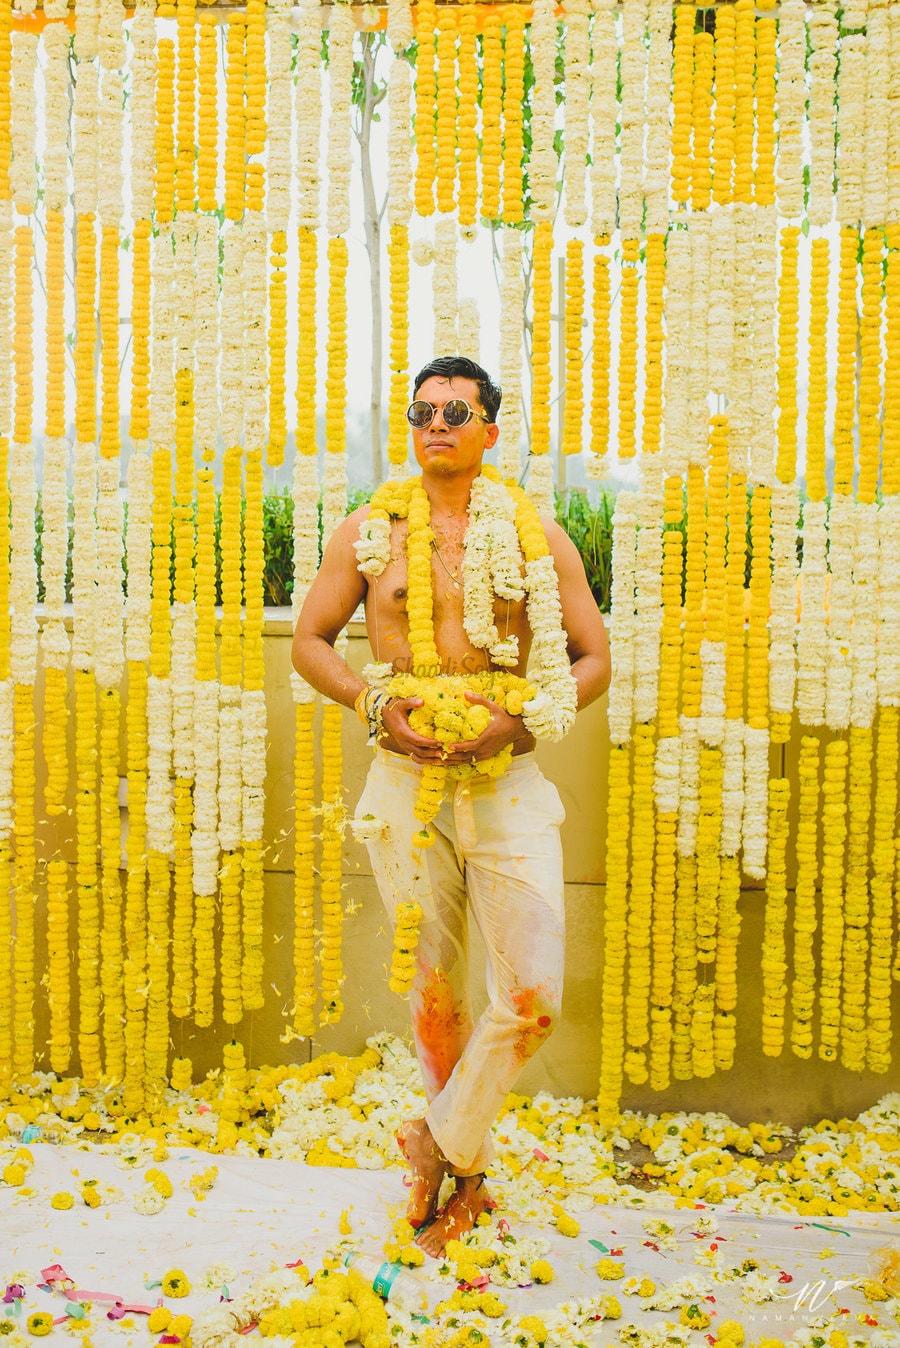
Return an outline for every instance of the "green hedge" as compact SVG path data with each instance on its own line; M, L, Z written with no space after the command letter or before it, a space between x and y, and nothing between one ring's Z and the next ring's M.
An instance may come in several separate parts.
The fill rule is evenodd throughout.
M598 504L592 506L584 492L575 490L556 497L556 519L572 539L581 554L592 593L601 611L609 612L611 570L612 520L615 498L611 492L602 492ZM289 489L267 493L263 502L265 565L264 570L265 604L275 606L290 605L293 582L293 504ZM43 516L39 495L36 513L36 558L40 574ZM349 493L348 512L368 500L371 490L357 489ZM219 547L220 518L218 501L215 520L217 573L221 562ZM70 547L67 577L67 598L71 601L71 551ZM43 601L43 589L39 583L38 598ZM221 602L221 594L217 586L217 602ZM72 514L70 502L70 541Z

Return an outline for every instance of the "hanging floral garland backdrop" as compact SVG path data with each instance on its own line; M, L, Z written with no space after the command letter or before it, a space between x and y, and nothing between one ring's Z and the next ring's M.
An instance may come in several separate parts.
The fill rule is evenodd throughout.
M740 0L701 11L684 0L535 0L534 6L388 2L389 452L392 475L406 471L411 257L432 266L435 352L479 354L479 306L459 289L476 232L494 230L500 281L501 471L551 507L552 309L565 303L562 450L602 479L616 458L638 463L615 511L609 802L600 1114L613 1123L624 1079L655 1086L728 1068L734 1057L741 875L765 884L762 1049L887 1070L895 936L900 603L900 7L881 1ZM293 432L294 612L303 601L325 542L346 502L347 283L355 8L257 0L222 16L186 0L76 0L73 26L65 0L5 2L0 19L0 950L0 1088L47 1060L53 1071L121 1084L129 1112L153 1105L171 1073L188 1083L191 1063L168 1057L173 1017L210 1026L216 1005L231 1027L263 1002L263 818L266 729L262 649L263 464L280 465ZM341 714L296 677L294 998L288 1033L304 1036L341 1014ZM61 857L37 863L36 821L63 815L73 795L74 888ZM804 728L796 774L769 777L795 717ZM124 730L130 823L123 871L119 828L120 722ZM66 625L67 481L74 485L73 620ZM214 472L221 474L221 640L217 643ZM119 427L127 405L131 441L124 546ZM129 386L120 388L120 315L130 320ZM35 425L34 351L42 352L44 425ZM796 902L786 904L787 846L797 847ZM44 516L38 576L33 522L38 487ZM35 985L36 936L49 951L43 987ZM50 1016L46 1055L35 1046L36 1013ZM35 325L35 262L43 270L46 298ZM553 259L565 254L565 295L556 295ZM36 754L46 761L43 800L35 789Z

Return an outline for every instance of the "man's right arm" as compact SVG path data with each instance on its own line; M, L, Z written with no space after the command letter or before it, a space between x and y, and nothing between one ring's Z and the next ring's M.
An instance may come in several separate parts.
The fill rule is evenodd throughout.
M294 632L292 654L293 667L312 687L334 701L352 708L365 683L334 650L335 641L366 595L366 578L357 568L357 559L353 544L357 541L360 524L369 511L364 505L349 515L335 531L325 550L320 568L307 594Z

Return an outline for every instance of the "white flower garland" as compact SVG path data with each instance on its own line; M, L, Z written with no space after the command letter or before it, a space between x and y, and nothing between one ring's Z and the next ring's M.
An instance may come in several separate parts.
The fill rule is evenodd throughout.
M292 484L293 512L293 554L294 558L292 604L292 625L296 626L302 606L317 570L319 558L318 484L315 455L297 453L295 457ZM311 702L315 700L315 692L301 676L294 671L290 674L294 702ZM385 520L387 554L388 560L390 555L390 527Z
M215 451L218 427L218 384L217 380L219 349L218 280L219 247L218 222L214 216L200 215L197 220L195 304L193 317L196 335L195 349L194 410L196 442L200 451Z
M704 213L692 215L690 228L691 248L690 326L687 344L688 349L689 429L690 442L688 448L689 462L705 467L708 460L709 418L708 395L708 344L710 265L710 217Z
M836 492L831 499L828 526L828 559L831 576L828 604L828 655L826 673L826 694L825 721L828 727L835 730L847 729L850 723L850 704L852 680L852 642L853 590L852 569L855 544L856 515L852 498Z
M500 431L499 467L502 477L518 480L521 466L520 444L522 421L522 339L524 318L525 288L523 265L523 232L511 227L505 227L502 232L502 251L503 267L500 298L501 306L500 329L500 383L504 392L498 419Z
M96 42L91 43L86 13L83 21L79 11L76 28L75 48L78 59L75 84L73 159L74 202L76 214L96 213L98 200L99 153L98 138L98 69L92 58L96 53ZM151 114L151 131L156 121Z
M13 372L12 345L13 328L12 305L12 262L14 247L12 224L12 202L0 200L0 434L9 437L11 433Z
M118 69L104 69L100 83L98 107L98 145L99 151L98 212L101 225L118 225L123 212L122 186L123 122L123 85L121 73Z
M838 137L837 160L838 185L837 190L837 218L841 224L855 224L861 219L863 207L862 189L865 149L866 36L864 32L845 30L864 26L866 4L862 4L860 14L845 6L842 22L844 33L841 39L837 105L837 131Z
M319 223L319 154L322 107L320 46L321 40L319 0L300 0L300 20L297 26L296 71L295 89L296 93L295 119L296 129L296 171L299 226L315 230Z
M168 855L172 849L174 824L171 779L172 755L172 708L170 679L149 675L147 686L147 788L146 803L147 851Z
M526 595L522 574L522 560L515 524L515 503L502 485L481 474L472 485L468 508L469 522L466 534L462 570L464 583L463 604L463 627L473 646L488 650L493 663L506 667L514 667L519 661L517 636L501 638L494 621L494 598L519 602Z
M768 827L769 733L767 729L756 729L745 725L744 730L744 804L742 821L743 869L751 878L765 879Z
M668 476L686 476L690 454L690 442L688 425L690 352L691 239L689 230L673 229L669 234L667 242L665 293L665 306L667 331L679 334L679 340L667 342L666 351L664 396L664 465Z
M266 145L267 149L266 172L267 180L266 221L269 232L287 231L289 225L291 184L291 113L292 109L291 36L290 0L273 0L267 7L269 52L267 63L268 88Z
M807 501L804 506L803 533L803 554L800 572L801 590L801 611L797 637L797 708L801 723L806 726L822 725L825 715L826 671L828 652L827 611L826 607L827 553L826 508L825 501Z
M220 423L222 439L226 447L235 447L243 443L243 343L244 337L243 266L244 246L243 231L240 225L234 224L224 232L224 259L220 319L221 360L220 365Z
M38 34L14 29L11 35L10 125L9 132L12 144L12 157L9 169L10 188L17 210L24 215L33 211L37 200L35 72Z
M125 654L128 661L146 662L149 658L151 624L152 488L152 470L148 442L136 442L129 460L127 477L128 488L127 550L129 561L125 610Z
M731 472L747 472L750 451L753 351L753 333L752 316L754 259L753 208L738 202L735 206L735 256L733 301L734 329L731 369L731 402L729 408L729 467Z
M754 215L754 264L752 350L752 386L750 426L751 431L748 475L750 482L771 485L774 475L776 429L775 424L776 394L776 342L778 234L774 207L757 206Z
M663 482L658 457L646 460L643 472L638 504L638 524L635 578L634 706L635 721L643 723L653 720L657 714L659 685L663 545L662 530Z
M850 722L854 728L871 728L875 717L876 701L876 643L879 625L879 603L878 508L875 503L855 502L856 523L853 554L853 599L851 699Z
M41 633L40 643L43 665L47 668L66 669L68 662L70 643L63 619L68 542L68 496L67 492L68 444L63 437L45 437L41 496L42 500L43 526L41 553L41 578L43 586L46 621Z
M622 238L632 239L640 236L643 213L643 144L646 116L644 104L645 70L647 55L645 36L647 21L647 0L622 0L623 39L620 53L621 83L620 179L619 184L619 224Z
M742 846L742 821L744 805L744 754L745 722L738 718L726 718L722 743L722 813L720 843L720 853L724 856L736 856Z
M447 214L438 217L435 227L433 289L434 325L434 351L437 356L455 354L458 349L457 254L456 222L454 216Z
M99 39L99 21L100 7L99 0L75 0L75 54L79 61L95 59L98 55Z
M723 743L725 731L725 642L702 639L700 647L701 677L701 712L698 722L698 731L700 738L705 744L718 747Z
M324 550L336 528L341 524L346 514L346 494L347 488L346 465L346 455L333 453L325 455L325 466L322 496L322 546Z
M891 494L883 502L878 514L879 560L879 593L877 651L877 689L879 705L900 707L900 497Z
M119 460L101 458L99 464L96 529L97 533L97 575L96 608L94 619L95 669L98 686L102 689L117 688L121 680L124 666L123 631L124 609L122 584L123 572L122 504L119 487Z
M38 630L35 612L37 580L35 556L35 518L36 492L32 446L12 441L10 457L10 510L12 522L9 574L10 644L10 674L14 684L33 685L36 679L38 646Z
M711 391L720 395L730 395L732 383L732 364L734 340L734 294L736 251L735 220L732 206L713 208L711 215L710 251L713 262L710 279L708 326L708 378Z
M536 672L530 676L537 689L536 697L524 704L522 715L525 727L535 737L556 741L561 740L573 726L577 710L577 684L572 674L567 649L567 638L563 627L558 581L552 555L548 554L526 563L525 570L527 620L532 633L532 656L537 666Z
M836 0L820 0L809 11L809 38L811 43L808 124L810 148L810 178L808 212L811 225L821 226L831 222L834 206L833 182L835 150L835 77L837 68L838 26L836 16Z
M554 0L535 0L532 13L530 48L534 77L534 85L531 96L531 126L532 142L528 173L529 186L532 199L531 215L535 222L552 220L556 203L557 158L554 143L556 106L555 77L557 26Z
M646 118L647 127L644 160L644 192L646 211L645 229L647 233L666 233L669 218L668 203L668 180L670 137L669 115L671 88L672 53L671 46L672 6L665 0L649 0L649 27L648 72Z
M663 737L657 743L654 768L654 796L657 813L676 814L679 808L680 790L680 767L682 742L680 736Z
M800 511L799 488L796 484L786 485L776 482L772 490L772 546L773 568L770 603L771 613L769 628L769 702L772 712L789 715L793 712L796 671L795 644L797 633L797 534Z
M348 0L337 0L331 7L331 26L329 32L329 100L327 178L328 186L327 223L328 233L333 236L345 234L350 224L351 120L351 87L353 60L354 21Z
M97 489L97 455L95 443L76 442L73 449L73 534L72 549L74 618L72 644L72 661L75 669L91 671L94 667L97 584L97 543L95 525Z
M614 744L622 744L630 740L634 708L635 668L635 594L637 527L639 502L637 492L623 489L617 496L613 519L610 637L611 676L607 710L610 740Z
M218 820L218 718L220 686L217 680L194 680L194 767L192 848L193 868L193 885L195 894L208 896L216 893L219 867Z
M154 147L155 119L154 96L156 61L155 32L155 0L135 0L134 16L131 27L132 47L131 131L132 135L130 170L131 174L132 214L134 219L149 219L151 215L154 186L155 156Z
M63 211L68 199L67 175L68 170L69 98L70 71L69 58L70 35L66 23L57 21L47 23L43 36L45 56L44 77L45 86L44 103L45 142L43 160L45 204L49 210Z
M563 171L566 224L575 229L584 225L587 219L586 177L589 122L589 69L590 57L589 0L564 0L565 124L564 138L565 148Z
M538 511L545 516L552 518L554 513L554 485L552 455L548 454L530 455L528 461L529 468L526 489L528 495Z
M173 739L173 766L176 778L191 778L194 773L194 729L196 642L196 613L194 603L176 602L172 604L171 654L171 680Z
M699 816L700 743L697 718L682 716L679 718L681 727L680 744L677 847L680 857L695 856L697 828Z
M388 218L390 225L408 225L412 212L412 71L403 54L412 41L411 6L404 0L388 0L388 38L395 53L388 76Z
M593 0L591 84L591 224L594 235L610 235L616 227L616 182L617 174L615 132L618 116L617 88L618 68L618 46L616 32L616 0Z
M782 0L778 24L779 65L777 91L778 116L777 183L777 201L779 214L789 219L800 217L803 207L803 135L806 97L805 74L806 50L806 6L803 0Z
M126 53L123 29L124 12L120 0L100 0L98 11L97 51L101 67L105 70L119 70L125 65Z
M886 221L888 192L888 140L890 120L889 90L890 40L887 0L869 0L867 17L865 67L866 75L862 223L869 228L881 225Z
M458 347L460 353L480 364L480 317L477 300L473 297L467 296L460 299L458 311ZM464 265L460 270L465 274L467 269Z
M268 370L266 324L267 296L267 244L265 226L261 213L248 211L245 215L243 264L241 277L244 321L242 346L243 378L244 444L251 450L263 448L266 442L267 394Z

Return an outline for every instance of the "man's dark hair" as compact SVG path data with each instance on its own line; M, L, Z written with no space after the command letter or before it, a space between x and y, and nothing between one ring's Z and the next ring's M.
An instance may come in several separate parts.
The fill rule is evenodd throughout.
M422 384L432 377L452 379L456 377L474 380L478 386L480 401L489 422L495 422L501 401L501 390L482 367L467 357L456 355L435 358L420 370L415 379L412 396L415 398Z

